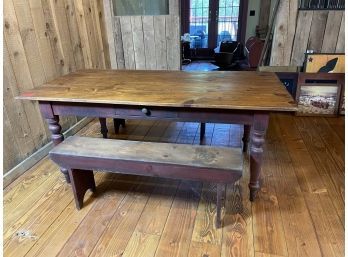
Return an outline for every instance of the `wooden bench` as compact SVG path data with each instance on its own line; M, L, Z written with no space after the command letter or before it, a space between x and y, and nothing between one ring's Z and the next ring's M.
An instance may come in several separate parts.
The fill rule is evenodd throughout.
M116 173L134 174L139 175L211 182L217 183L217 216L216 223L217 227L221 227L221 203L223 186L228 183L234 183L242 176L243 160L241 149L235 148L217 147L164 143L143 142L124 140L118 140L95 138L73 136L68 138L50 151L50 158L60 166L68 169L77 209L82 208L85 193L89 188L94 192L96 188L94 179L93 170L105 170Z

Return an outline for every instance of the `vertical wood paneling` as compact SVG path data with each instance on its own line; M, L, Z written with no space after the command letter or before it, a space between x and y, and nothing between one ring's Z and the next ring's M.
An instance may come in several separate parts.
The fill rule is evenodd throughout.
M90 6L91 10L90 11L92 18L93 25L93 29L97 46L96 50L98 54L99 62L99 68L106 68L106 63L103 45L103 38L101 30L101 26L100 22L101 12L98 10L97 1L99 2L99 0L90 0Z
M344 53L345 51L345 17L346 16L342 15L342 19L340 27L340 29L337 42L336 49L336 53Z
M38 46L42 57L41 59L43 63L43 67L47 80L51 80L57 76L58 72L56 68L49 37L45 21L41 0L29 0L31 16L32 16L33 20L34 29L37 37Z
M284 1L280 1L278 10L277 15L275 20L274 35L276 35L273 39L272 45L271 58L270 62L272 66L282 66L285 61L284 59L285 55L285 48L287 29L287 18L289 14L289 5Z
M107 38L109 53L110 65L112 69L117 69L116 52L115 44L115 40L113 28L114 26L112 4L110 0L103 0L102 3L103 3L104 13L104 22L105 30L103 33L104 37L108 37Z
M144 16L142 17L144 36L144 45L145 49L146 65L146 69L151 70L155 70L157 66L156 63L156 50L154 46L155 44L154 20L154 16Z
M156 57L157 69L160 70L166 70L167 68L167 57L166 48L167 50L166 33L165 16L154 16L154 27L155 41Z
M105 18L107 20L112 19L112 26L106 25L107 38L110 51L110 57L113 67L130 69L167 70L167 69L176 70L180 69L181 65L180 48L180 0L169 0L169 15L141 16L115 16L115 10L126 7L123 5L115 6L115 1L103 0L104 4ZM128 8L132 9L132 3L127 3Z
M342 19L343 12L341 11L331 11L328 16L325 31L322 48L322 53L334 53L336 50L337 41L340 28L340 26Z
M142 16L131 16L131 21L132 31L133 41L134 47L133 45L134 52L135 64L135 68L139 70L144 70L146 67L145 53L144 46L144 38L143 31Z
M77 21L76 17L76 11L74 7L74 1L72 0L65 0L65 6L67 21L71 41L72 45L72 50L74 55L74 59L76 64L76 69L81 69L85 67L85 66L82 49L81 39L79 33Z
M344 11L321 10L298 10L298 0L280 0L280 8L277 14L273 38L270 65L277 66L287 66L289 65L302 66L304 60L305 54L307 50L312 50L317 53L327 53L344 52Z
M114 42L111 42L115 44L116 57L117 65L118 69L124 69L125 67L125 60L123 46L122 35L121 26L120 17L115 17L114 20Z
M179 70L180 68L180 34L179 30L180 30L179 16L169 15L170 16L166 16L166 23L165 21L166 29L166 41L167 48L166 46L167 54L167 66L168 70Z
M75 9L79 33L81 40L81 46L83 54L84 59L85 67L89 68L93 68L92 55L92 51L91 47L89 43L87 27L82 0L77 0L79 1L75 1L74 5Z
M4 141L6 145L4 149L4 174L36 150L48 142L49 134L46 123L42 120L37 103L29 101L20 101L13 98L20 93L42 84L57 77L79 69L97 67L104 68L107 64L104 54L107 46L103 42L103 30L101 22L103 15L102 5L96 0L90 0L89 5L85 6L87 1L83 0L30 0L26 1L14 0L6 0L4 4L4 96ZM77 121L76 117L70 117L61 119L63 129L69 128ZM89 43L95 42L92 49ZM91 56L95 57L93 64Z
M27 59L24 48L22 39L19 30L13 3L12 1L4 1L4 22L5 26L4 33L5 42L7 46L10 60L12 65L14 75L17 83L11 86L15 87L19 85L18 91L21 92L22 90L31 89L34 87L31 74L29 68ZM35 148L40 147L40 141L46 138L45 133L43 122L38 112L39 112L37 104L30 102L24 103L26 110L26 114L30 123L31 132L33 139L35 143Z
M32 19L31 15L30 8L28 1L14 0L13 1L14 8L20 34L27 59L29 69L32 79L34 86L42 84L46 79L45 73L41 71L44 71L42 59L40 53ZM43 59L45 58L43 55Z
M32 137L31 129L30 125L28 121L23 102L14 100L16 99L13 98L19 94L16 79L12 69L12 67L6 44L4 46L3 62L4 66L3 89L3 96L4 114L6 111L6 117L4 117L4 122L8 126L4 127L4 132L11 135L15 137L11 143L15 146L19 146L17 156L11 158L22 158L26 157L26 153L28 153L36 147ZM5 156L8 154L4 151ZM11 160L6 160L11 163ZM4 137L5 140L5 134Z
M153 70L179 70L181 66L180 49L180 18L176 15L159 15L155 16L114 16L114 34L117 63L118 68L135 69L142 70L146 69Z
M93 30L94 28L93 23L92 8L89 0L82 0L83 9L86 26L88 38L89 43L90 47L92 62L92 67L95 68L102 68L100 61L101 56L100 55L96 50L98 46L96 36L94 32L93 34Z
M3 109L3 120L4 118L3 127L3 151L4 155L3 164L3 168L5 171L10 169L20 162L22 157L19 153L21 153L20 148L19 148L13 133L12 132L11 124L10 123L6 110L5 106Z
M59 43L62 50L64 61L69 68L68 68L67 72L70 72L76 70L76 64L73 51L70 34L63 1L60 1L50 0L51 9L58 35L58 45Z
M304 53L306 52L310 30L310 26L306 26L306 24L311 24L312 19L313 15L313 11L301 11L299 13L296 31L292 53L292 57L291 64L297 66L301 66L303 65L304 57Z
M112 27L112 23L111 19L106 20L105 11L103 4L103 1L97 0L94 5L94 7L97 21L96 23L100 28L99 30L101 34L101 39L104 56L105 62L105 67L107 68L111 68L111 64L109 47L108 40L108 32L106 28L106 24L110 24ZM116 66L115 69L117 68Z
M291 57L292 44L295 34L296 22L297 18L298 0L281 0L278 10L275 22L274 35L276 35L273 40L271 56L271 65L276 65L285 66L289 64Z
M120 22L122 37L124 55L125 63L125 68L128 69L135 69L135 57L132 30L131 17L129 16L123 16L121 17L120 18Z
M322 45L325 31L325 28L327 20L328 15L329 11L315 11L314 13L313 11L313 16L311 24L309 39L307 48L314 51L315 52L321 52Z
M72 71L72 67L69 67L69 62L64 59L64 55L63 50L61 46L61 42L58 29L55 20L55 18L51 10L51 6L49 0L42 0L42 8L44 16L44 21L46 25L46 32L50 41L52 52L54 59L58 75L67 74L71 69Z

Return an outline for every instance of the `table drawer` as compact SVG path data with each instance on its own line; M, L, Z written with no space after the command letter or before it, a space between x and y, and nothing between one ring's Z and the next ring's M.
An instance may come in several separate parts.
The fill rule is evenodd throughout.
M178 112L174 110L165 110L158 108L147 107L143 107L139 106L140 107L133 107L129 108L125 107L118 108L115 110L115 114L120 116L129 117L135 117L144 118L148 117L159 118L177 118L178 116Z

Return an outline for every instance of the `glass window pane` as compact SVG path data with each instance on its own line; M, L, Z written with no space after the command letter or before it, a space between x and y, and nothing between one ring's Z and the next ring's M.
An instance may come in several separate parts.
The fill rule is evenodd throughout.
M219 2L218 26L218 36L217 41L218 45L221 41L236 41L237 39L238 27L239 5L239 1L241 0L224 0Z

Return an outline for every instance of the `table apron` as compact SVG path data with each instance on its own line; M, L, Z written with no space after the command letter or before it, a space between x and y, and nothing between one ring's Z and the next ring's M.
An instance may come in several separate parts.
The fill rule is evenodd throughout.
M121 118L128 119L147 119L158 120L181 121L203 122L237 124L252 124L253 122L254 111L250 110L225 110L221 109L187 108L159 107L146 107L149 113L145 114L141 110L145 107L139 106L124 106L105 104L68 103L54 102L50 103L54 115L64 116L73 115L85 117ZM39 104L45 104L43 101Z

